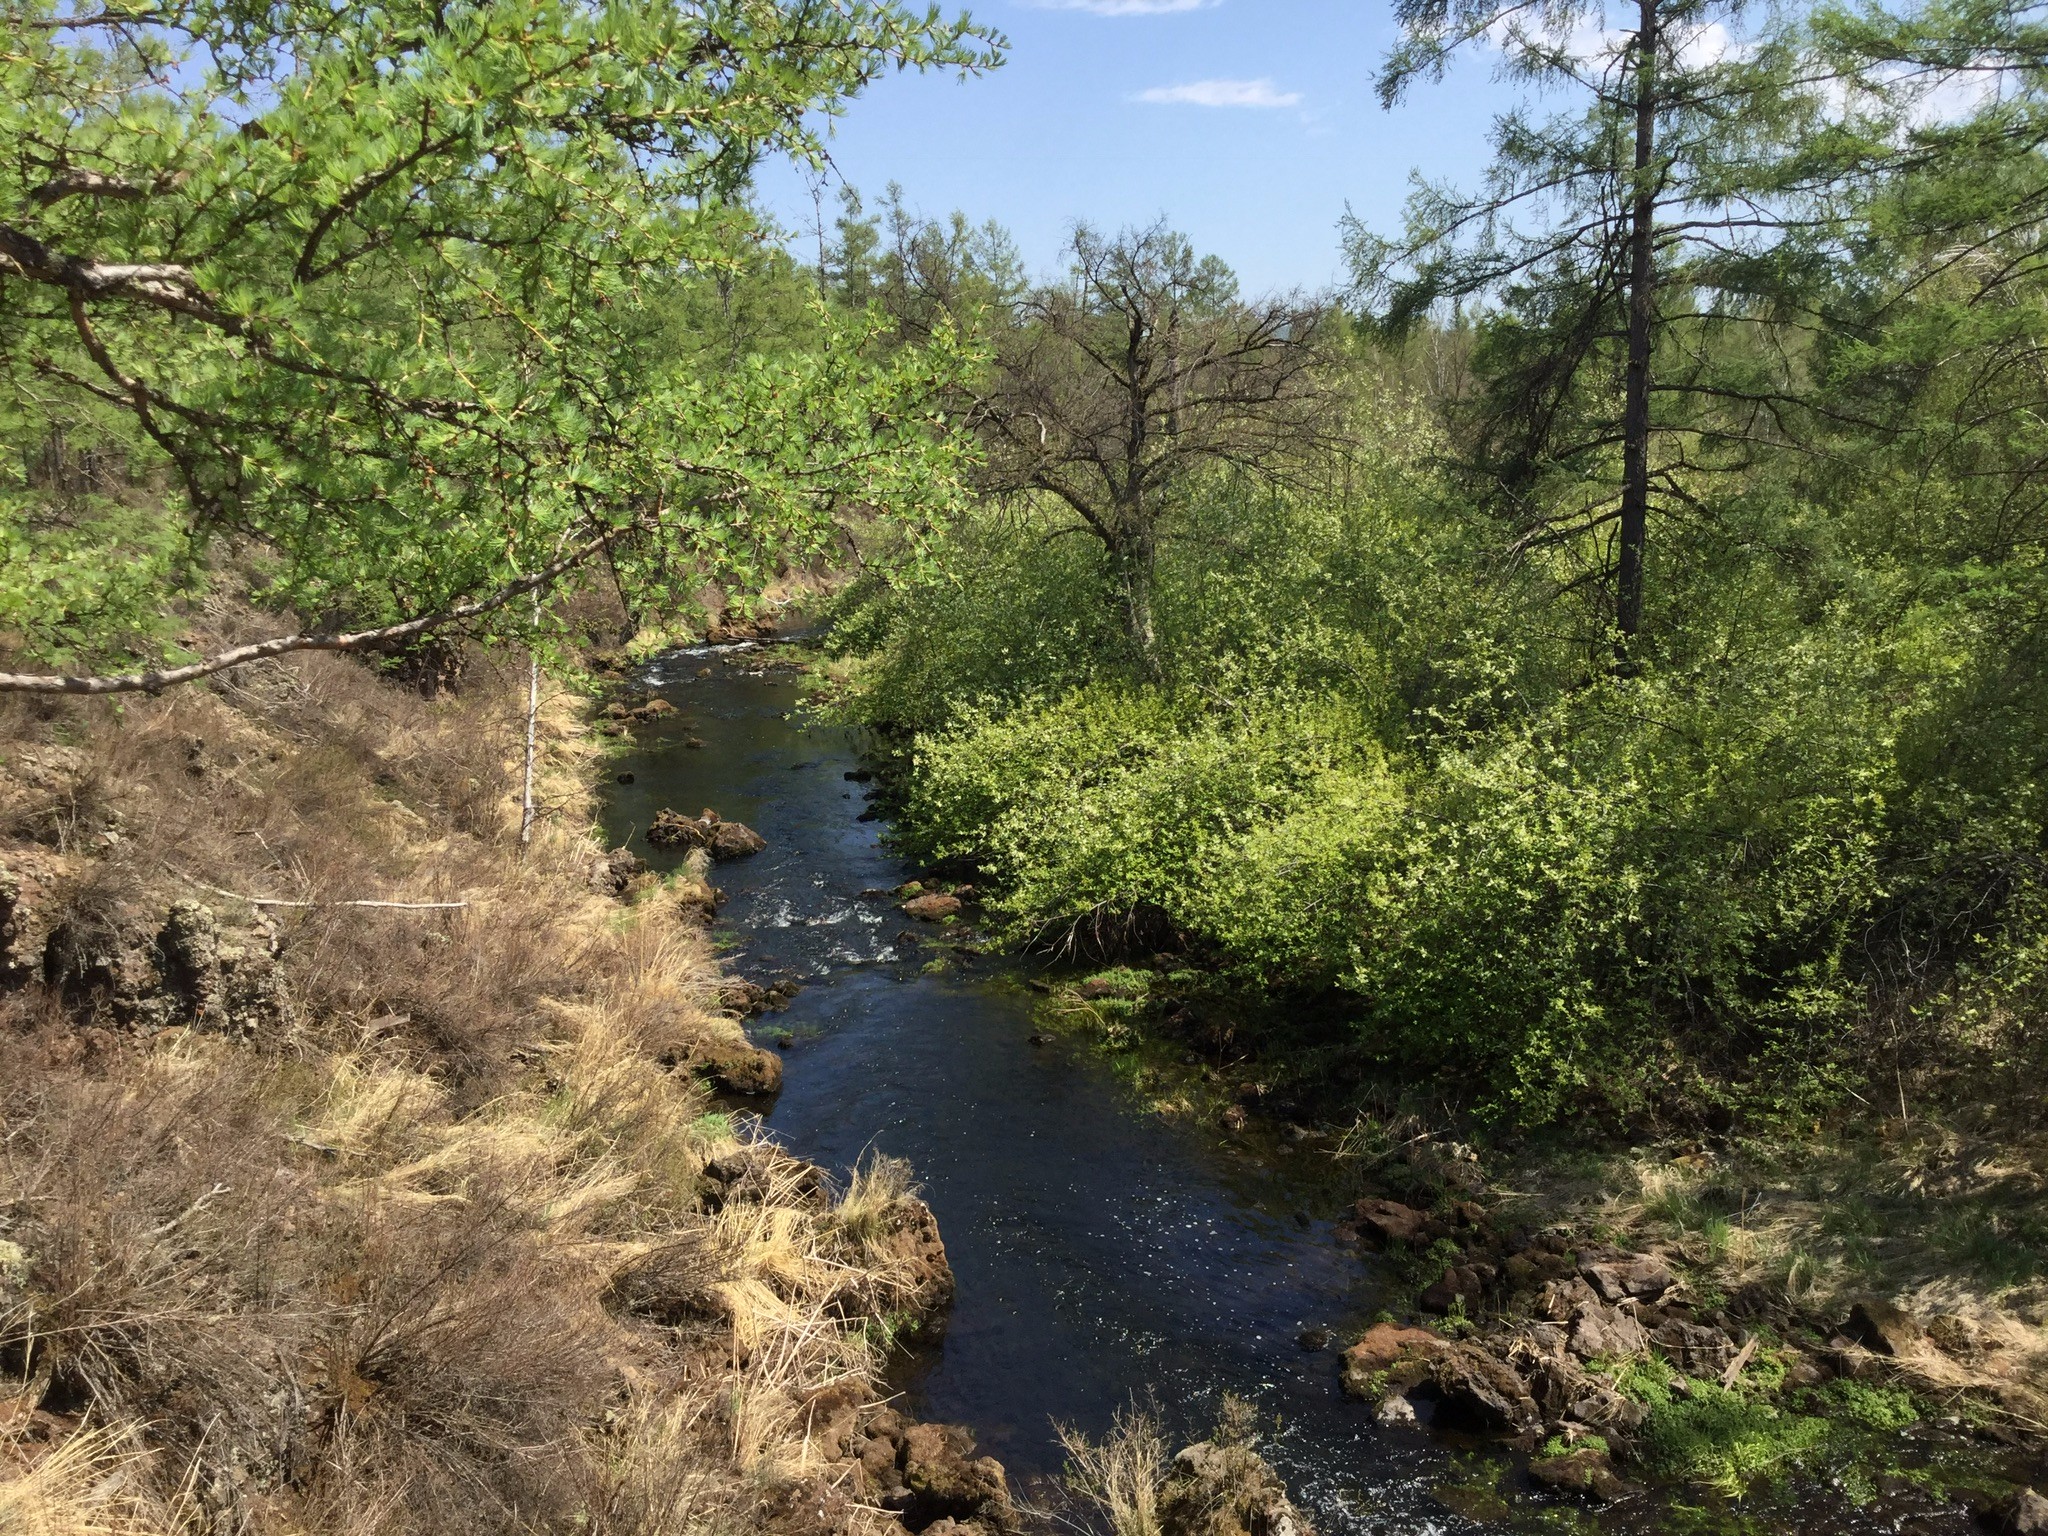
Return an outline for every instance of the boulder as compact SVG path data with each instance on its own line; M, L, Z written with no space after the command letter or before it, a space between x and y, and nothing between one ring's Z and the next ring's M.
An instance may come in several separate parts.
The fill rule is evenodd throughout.
M186 1022L249 1036L283 1025L289 1011L284 975L276 960L276 933L267 927L224 928L210 907L190 900L172 904L150 947L158 982L156 992L124 1001L123 1011L139 1024L159 1026Z
M765 850L767 841L755 831L741 823L720 820L711 824L703 845L716 861L726 861L751 856Z
M726 821L709 808L695 818L685 817L672 809L662 809L645 835L652 846L705 850L713 860L724 861L756 854L767 847L765 839L742 823Z
M992 1458L975 1456L976 1444L968 1430L954 1425L912 1424L903 1429L899 1462L903 1494L884 1500L911 1530L922 1531L945 1519L979 1523L1001 1530L1015 1529L1017 1522L1002 1466Z
M646 834L646 840L651 846L692 848L701 846L702 826L671 808L664 808L657 813Z
M1548 1253L1539 1247L1527 1247L1518 1253L1510 1253L1501 1268L1510 1290L1536 1290L1549 1280L1564 1280L1573 1274L1570 1260L1557 1253Z
M1571 1318L1567 1347L1572 1354L1583 1360L1598 1358L1623 1358L1644 1354L1649 1348L1649 1336L1634 1316L1593 1301L1577 1308Z
M1425 1244L1443 1233L1442 1225L1428 1214L1390 1199L1369 1198L1358 1201L1353 1209L1352 1222L1359 1232L1383 1246L1396 1242L1414 1246Z
M51 873L43 859L0 865L0 984L19 984L35 978L42 971L48 934L47 924L39 920L43 888Z
M1736 1342L1719 1329L1674 1317L1663 1321L1650 1336L1650 1344L1663 1358L1690 1377L1718 1377L1729 1367L1737 1352Z
M1312 1528L1289 1498L1279 1477L1248 1443L1213 1440L1186 1447L1176 1455L1159 1498L1160 1536L1313 1536Z
M1448 1345L1431 1356L1428 1389L1438 1402L1434 1422L1447 1428L1488 1435L1507 1435L1538 1426L1542 1417L1526 1383L1515 1369L1476 1345L1463 1343Z
M1542 1458L1531 1463L1528 1470L1531 1480L1539 1486L1557 1492L1579 1494L1605 1503L1625 1497L1632 1489L1616 1472L1607 1453L1589 1447L1560 1455Z
M717 998L721 1007L744 1018L754 1017L765 1011L770 1003L770 995L767 989L757 984L739 977L726 977L719 985Z
M1503 1267L1504 1275L1511 1288L1518 1291L1534 1291L1546 1282L1567 1279L1576 1272L1570 1258L1534 1245L1506 1258Z
M1568 1323L1582 1307L1599 1304L1597 1295L1587 1283L1575 1276L1544 1282L1536 1302L1536 1315L1550 1322Z
M2007 1511L2003 1525L2006 1536L2048 1536L2048 1499L2030 1487L2019 1493Z
M831 1190L821 1169L792 1157L772 1144L744 1144L707 1162L702 1171L701 1197L704 1208L714 1213L729 1206L762 1204L770 1200L822 1212L831 1204Z
M1427 1356L1448 1346L1445 1338L1427 1329L1380 1323L1371 1328L1358 1342L1342 1353L1341 1378L1344 1391L1357 1398L1376 1394L1390 1378L1407 1377L1397 1384L1410 1387L1427 1376Z
M647 871L647 864L630 850L622 847L611 851L597 859L592 868L589 883L592 890L600 894L616 897L624 895L634 879Z
M1842 1331L1846 1336L1876 1353L1897 1357L1913 1354L1920 1349L1925 1339L1924 1329L1912 1314L1894 1303L1878 1298L1866 1298L1854 1304Z
M1542 1358L1532 1364L1528 1378L1531 1392L1547 1427L1559 1432L1573 1423L1598 1432L1614 1441L1621 1441L1641 1427L1648 1415L1645 1407L1617 1391L1609 1381L1588 1371L1569 1358Z
M901 910L908 916L918 921L937 922L957 916L964 906L958 898L950 895L932 893L916 896L902 904Z
M1473 1311L1497 1275L1492 1265L1484 1264L1469 1264L1449 1267L1439 1279L1422 1293L1419 1300L1423 1309L1439 1314L1448 1314L1462 1301L1467 1312Z
M1609 1262L1601 1262L1582 1255L1579 1267L1580 1273L1606 1303L1612 1304L1628 1299L1653 1301L1677 1282L1664 1263L1646 1256L1635 1256Z
M749 1096L766 1096L778 1092L782 1084L782 1061L777 1054L741 1040L711 1042L697 1047L691 1062L691 1070L724 1092Z

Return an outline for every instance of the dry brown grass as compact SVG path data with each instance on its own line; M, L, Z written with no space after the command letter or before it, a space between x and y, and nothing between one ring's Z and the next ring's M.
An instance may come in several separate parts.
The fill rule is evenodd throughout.
M1157 1419L1148 1412L1132 1408L1118 1411L1109 1430L1099 1442L1063 1424L1057 1431L1067 1462L1064 1479L1069 1493L1097 1515L1113 1536L1161 1536L1161 1502L1171 1464L1170 1450Z
M710 1006L719 979L706 941L658 887L627 905L590 892L583 743L571 700L551 704L543 794L556 810L521 856L506 759L518 740L516 680L472 666L463 695L428 703L346 659L311 656L129 706L0 703L0 864L35 872L36 920L75 951L61 987L26 978L0 996L0 1529L35 1534L228 1532L356 1536L555 1531L648 1536L763 1528L764 1490L815 1467L804 1416L819 1392L876 1371L872 1306L902 1305L929 1281L887 1243L914 1204L903 1175L871 1165L836 1212L811 1170L770 1146L740 1140L681 1063L737 1029ZM239 1034L203 1011L171 1021L135 995L172 902L197 898L219 915L221 944L277 969L282 1003ZM452 911L388 911L331 904L361 899L468 902ZM259 895L314 904L257 909L236 898Z

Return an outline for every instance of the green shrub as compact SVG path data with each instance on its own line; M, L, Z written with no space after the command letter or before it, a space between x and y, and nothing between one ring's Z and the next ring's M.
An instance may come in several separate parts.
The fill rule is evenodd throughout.
M2028 577L1912 579L1863 524L1841 524L1782 490L1738 505L1672 557L1671 606L1652 652L1628 674L1535 590L1481 576L1489 531L1383 465L1357 486L1316 496L1257 492L1226 478L1206 488L1160 556L1158 686L1133 681L1094 547L1041 507L980 514L949 536L934 577L902 591L868 585L845 600L836 644L856 660L846 712L898 755L899 839L915 858L969 860L1015 937L1139 940L1170 926L1189 942L1219 1013L1315 1016L1322 1065L1440 1090L1491 1119L1532 1126L1583 1113L1611 1127L1642 1111L1808 1121L1871 1071L1880 1019L1886 1071L1963 1062L1962 1030L1997 1062L2048 997L2048 883L2038 857L2048 810L2033 762L2048 686L2048 642L2032 638L2048 596ZM1976 1262L2019 1251L2015 1280L2047 1249L1991 1226L1958 1223L1953 1242Z

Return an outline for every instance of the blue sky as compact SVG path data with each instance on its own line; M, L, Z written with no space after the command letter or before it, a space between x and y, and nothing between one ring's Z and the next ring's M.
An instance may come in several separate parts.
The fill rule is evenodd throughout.
M908 76L885 80L853 105L831 144L838 175L868 193L897 180L919 213L997 219L1013 231L1035 272L1052 268L1065 233L1077 218L1111 228L1164 216L1235 267L1248 290L1326 285L1341 274L1337 224L1348 203L1376 227L1396 226L1412 170L1469 181L1485 166L1487 126L1501 99L1484 63L1471 61L1439 85L1419 85L1394 112L1381 111L1371 83L1393 35L1392 0L986 0L973 14L1009 36L1008 64L978 80ZM765 201L788 224L809 228L813 210L805 180L785 167L764 176Z

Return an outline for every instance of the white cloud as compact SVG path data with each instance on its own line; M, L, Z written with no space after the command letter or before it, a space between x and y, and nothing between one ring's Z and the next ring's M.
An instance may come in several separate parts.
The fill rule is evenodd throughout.
M1213 80L1150 88L1137 94L1133 99L1147 104L1188 105L1216 108L1282 109L1298 106L1303 98L1299 92L1282 92L1269 77L1252 80Z
M1103 16L1153 15L1185 12L1219 5L1222 0L1026 0L1036 8L1051 9L1080 10Z

